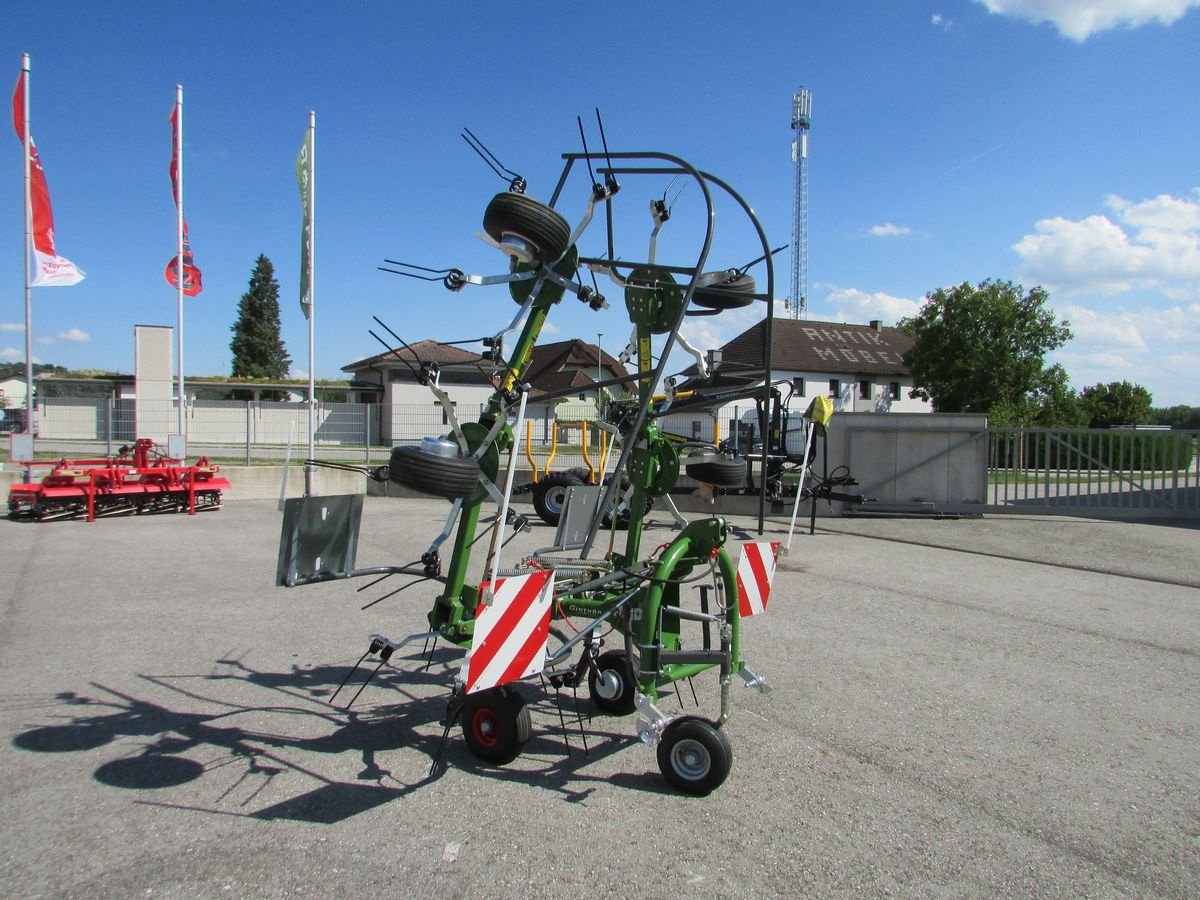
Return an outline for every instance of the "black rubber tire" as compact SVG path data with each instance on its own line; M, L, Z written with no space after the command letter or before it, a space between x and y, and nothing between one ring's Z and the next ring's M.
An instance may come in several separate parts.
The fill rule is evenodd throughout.
M422 493L453 500L469 496L479 483L480 469L478 461L472 457L444 457L426 452L417 446L409 445L396 447L392 451L388 467L388 477L391 482Z
M595 661L595 668L589 667L588 686L591 699L597 708L608 715L621 716L631 713L635 710L635 684L631 679L626 654L618 649L600 654ZM601 684L601 678L610 672L615 680L615 685ZM613 696L604 696L610 692Z
M485 210L483 224L485 232L497 242L503 242L505 234L512 234L535 246L537 250L536 260L546 264L552 264L562 257L569 247L571 228L564 218L556 211L527 195L510 192L496 194Z
M462 710L462 723L464 738L471 753L478 759L496 765L504 765L515 759L529 742L531 731L530 714L523 698L509 684L468 695Z
M533 504L538 515L546 524L557 525L560 519L568 488L584 484L581 480L565 472L549 474L539 480L533 487Z
M565 474L574 476L579 479L580 483L585 484L590 484L591 475L587 467L579 466L565 470Z
M743 458L729 460L717 457L704 462L689 464L685 466L686 475L694 480L725 488L741 487L746 485L748 466L747 461Z
M710 793L724 782L732 768L733 756L731 747L724 733L712 723L702 718L687 716L677 719L667 726L657 749L659 767L667 781L684 793L703 796Z
M715 310L721 310L743 308L753 303L756 290L756 282L752 276L739 273L735 270L730 270L727 277L696 288L693 294L693 303L699 307ZM700 277L705 280L717 277L724 273L709 273Z

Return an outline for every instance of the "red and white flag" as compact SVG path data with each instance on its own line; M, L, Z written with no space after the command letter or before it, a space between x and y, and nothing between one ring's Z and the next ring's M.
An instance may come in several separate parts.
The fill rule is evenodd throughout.
M777 563L780 542L757 542L743 544L737 570L737 579L739 610L742 617L748 617L765 612Z
M183 293L188 296L197 296L202 290L202 273L194 264L190 244L186 219L182 222L182 245ZM170 117L172 129L172 156L169 170L171 179L175 204L178 210L182 201L179 181L181 137L179 123L179 105L175 104ZM171 257L165 268L164 277L173 288L179 289L179 255Z
M28 144L29 148L30 200L32 219L33 253L36 264L31 286L69 286L79 283L85 276L85 272L66 259L56 254L53 217L46 177L33 139L31 135ZM24 144L26 136L25 124L26 112L25 98L26 90L26 73L22 70L13 98L13 120L18 137Z
M490 605L480 605L475 622L472 645L463 664L465 687L468 694L525 678L541 672L545 662L554 589L553 570L541 570L525 575L496 580L492 587L493 599ZM490 583L480 584L480 596L484 594Z

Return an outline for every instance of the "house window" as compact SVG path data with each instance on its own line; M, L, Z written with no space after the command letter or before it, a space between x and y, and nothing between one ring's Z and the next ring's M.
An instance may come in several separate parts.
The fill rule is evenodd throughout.
M871 381L863 380L859 382L859 395L860 399L871 399L872 393L872 386Z
M806 385L804 377L793 377L792 381L793 391L795 396L802 397L806 397Z
M897 400L901 398L900 389L900 382L891 382L889 386L890 393L892 400Z
M841 389L840 380L838 379L830 379L829 384L829 396L836 398L840 396Z

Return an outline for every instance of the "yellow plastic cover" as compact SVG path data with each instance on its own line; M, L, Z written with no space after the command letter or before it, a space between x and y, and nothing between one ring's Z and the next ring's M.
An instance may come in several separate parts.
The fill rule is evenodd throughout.
M826 426L832 417L835 411L834 405L831 399L827 396L819 395L812 400L804 416L811 419L818 424Z

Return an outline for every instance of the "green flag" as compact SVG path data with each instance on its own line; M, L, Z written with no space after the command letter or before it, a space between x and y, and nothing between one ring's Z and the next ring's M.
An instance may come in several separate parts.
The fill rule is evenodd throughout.
M301 308L306 318L310 318L311 311L310 278L312 243L311 171L312 151L312 129L307 132L296 163L296 175L301 197L303 214L301 255L300 302Z

